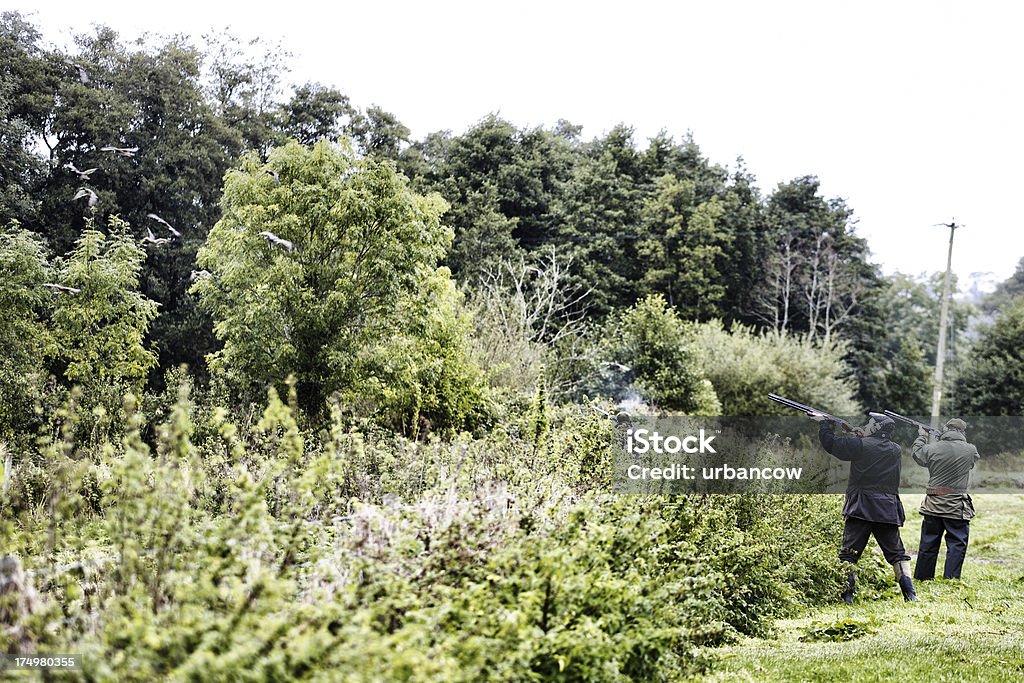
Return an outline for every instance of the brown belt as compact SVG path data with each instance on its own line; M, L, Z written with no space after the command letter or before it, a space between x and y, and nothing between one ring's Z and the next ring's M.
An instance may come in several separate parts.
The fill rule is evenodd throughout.
M958 489L950 487L929 487L925 489L927 495L947 495L965 493L966 489Z

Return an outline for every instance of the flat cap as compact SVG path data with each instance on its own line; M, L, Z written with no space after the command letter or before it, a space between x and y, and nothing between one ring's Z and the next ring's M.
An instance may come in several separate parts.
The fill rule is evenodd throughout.
M952 418L945 423L945 430L954 429L958 431L965 432L967 428L966 422L961 419L957 418Z

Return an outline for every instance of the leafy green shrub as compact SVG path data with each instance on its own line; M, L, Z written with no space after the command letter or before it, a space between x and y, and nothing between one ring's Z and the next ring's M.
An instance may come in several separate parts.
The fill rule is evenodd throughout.
M697 325L696 343L705 359L705 372L715 389L724 415L793 415L790 411L767 399L767 393L774 393L823 409L835 415L857 415L860 409L853 397L855 393L854 385L842 360L844 350L841 345L821 345L805 337L772 332L759 333L743 325L733 325L727 332L719 321Z
M618 447L614 422L598 412L574 406L566 406L557 411L555 416L556 428L550 431L545 441L550 449L549 467L560 474L567 482L583 491L591 490L608 491L611 481L612 467Z
M49 485L49 471L32 459L23 459L18 464L14 465L10 473L10 480L4 483L7 494L6 502L10 511L19 511L28 510L44 502Z
M518 536L505 543L487 564L484 574L448 597L442 629L449 638L441 645L462 664L459 680L521 680L525 675L544 680L665 680L703 669L706 663L695 654L695 646L721 641L721 578L698 562L664 563L664 547L649 540L664 537L665 529L659 519L650 517L630 501L606 501L598 505L582 501L571 512L567 521L544 533Z
M771 630L774 618L789 613L800 604L828 603L839 599L841 580L836 550L842 523L837 508L830 511L822 507L815 497L732 495L701 495L684 497L664 506L664 513L671 523L673 535L685 538L699 548L711 568L725 576L724 619L735 632L762 636ZM818 529L806 528L813 523Z
M610 317L598 347L598 392L620 401L631 393L637 393L647 402L662 410L677 411L695 415L715 415L720 413L720 405L711 384L704 376L704 362L687 325L660 295L651 295L627 310Z
M360 350L353 369L353 384L339 393L341 400L353 406L358 416L384 415L388 418L380 421L401 433L413 438L431 431L450 431L456 428L474 428L486 419L488 398L483 373L473 360L470 347L470 321L447 270L442 267L436 275L425 279L420 291L397 312L410 322L407 328Z

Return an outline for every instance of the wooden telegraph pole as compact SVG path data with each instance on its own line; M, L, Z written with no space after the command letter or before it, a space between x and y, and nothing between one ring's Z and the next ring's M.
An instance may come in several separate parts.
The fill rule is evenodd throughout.
M932 395L931 418L931 424L932 428L938 428L941 405L944 366L951 282L951 264L954 234L956 229L963 226L957 225L954 218L949 224L935 224L950 228L950 235L946 269L945 273L939 325L939 331L934 382Z

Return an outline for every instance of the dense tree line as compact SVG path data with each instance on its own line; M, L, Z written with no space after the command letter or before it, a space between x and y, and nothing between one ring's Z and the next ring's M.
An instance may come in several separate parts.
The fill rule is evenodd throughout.
M143 292L162 305L151 335L164 369L183 362L202 374L205 355L217 347L210 319L187 293L198 249L219 217L224 174L246 149L264 153L272 146L293 138L307 144L348 134L363 142L368 150L387 150L398 127L393 118L377 110L357 111L339 91L314 84L297 87L285 98L281 84L284 66L269 47L262 59L252 60L232 36L210 36L203 51L181 38L145 46L126 43L107 27L80 36L74 54L44 46L38 30L17 13L4 13L0 26L0 111L4 111L2 187L0 194L0 222L12 220L44 237L53 255L67 254L79 237L89 216L116 215L131 225L136 237L145 237L148 229L167 234L149 214L155 214L182 234L152 253L143 270ZM83 186L95 194L79 200L74 197Z
M199 378L238 350L217 318L227 304L200 304L200 295L223 290L196 281L216 259L208 240L222 218L247 231L275 231L271 223L238 225L230 180L240 167L264 178L268 201L287 187L269 159L272 149L292 139L302 145L349 138L355 159L404 174L411 190L425 196L435 193L448 204L439 221L453 230L451 244L431 257L447 268L465 298L448 304L456 318L466 303L478 313L476 339L487 336L488 313L504 310L495 297L530 298L552 278L530 276L542 261L557 273L556 293L562 304L542 318L527 315L528 336L540 351L520 387L532 386L541 367L552 389L572 395L596 387L591 379L573 382L569 376L594 362L609 322L646 297L659 296L685 321L744 325L756 331L803 336L822 347L839 349L861 406L897 405L906 412L925 413L935 325L936 289L903 276L883 278L855 228L854 212L840 199L823 197L815 176L796 177L765 194L741 163L732 171L707 159L690 136L677 141L665 131L642 143L625 124L587 141L571 122L524 130L492 114L459 135L445 130L414 141L396 116L373 106L361 109L335 88L313 83L286 89L287 56L271 46L246 47L230 35L206 36L200 47L182 37L130 44L103 26L80 36L72 52L47 46L29 20L6 12L0 25L0 108L4 113L0 224L15 221L40 239L52 261L72 252L89 225L107 225L115 215L148 251L140 270L140 294L160 306L146 330L146 343L158 356L148 375L149 386L159 390L165 372L183 362ZM327 379L311 351L302 393L321 410L327 393L342 387ZM319 344L332 327L319 320L303 344ZM400 382L394 370L372 371L363 366L375 382ZM525 277L494 279L519 263ZM552 335L554 326L574 323L574 335ZM966 328L966 313L954 317L959 330ZM328 269L302 276L315 279L329 276ZM209 256L196 258L205 243Z

